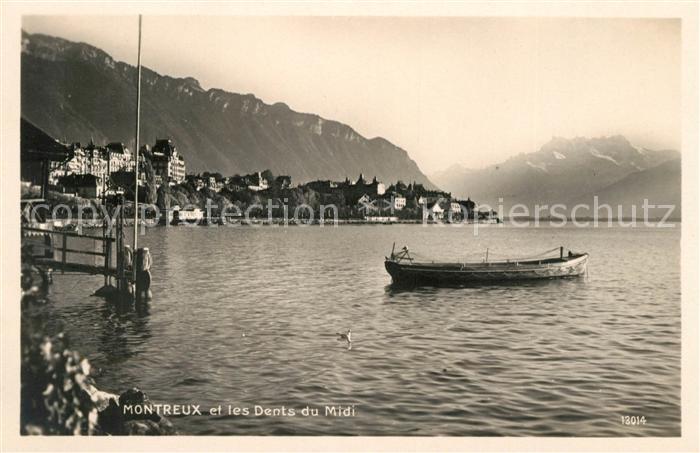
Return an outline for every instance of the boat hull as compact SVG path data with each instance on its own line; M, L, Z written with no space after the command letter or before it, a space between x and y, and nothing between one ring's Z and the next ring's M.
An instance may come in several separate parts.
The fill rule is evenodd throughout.
M423 263L400 263L389 259L385 260L385 268L392 278L394 284L413 286L454 286L489 283L500 283L580 277L586 273L588 253L560 259L537 261L501 263L445 264Z

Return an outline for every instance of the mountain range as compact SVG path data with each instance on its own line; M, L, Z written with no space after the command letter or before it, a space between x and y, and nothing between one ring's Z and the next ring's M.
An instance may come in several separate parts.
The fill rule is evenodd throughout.
M645 198L649 200L649 204L672 204L676 207L671 217L679 218L681 213L681 166L680 153L673 150L652 150L635 146L624 137L619 136L568 139L556 137L541 147L538 151L516 155L503 162L480 169L469 169L456 164L444 171L430 175L431 180L438 182L441 187L457 196L470 197L480 203L496 207L502 202L506 214L514 204L526 204L532 213L535 205L551 205L561 203L571 207L581 202L593 206L594 196L598 196L599 205L606 204L613 206L613 216L617 216L618 205L622 206L623 217L642 216L642 205ZM663 210L654 210L654 217L663 216ZM632 205L637 206L635 214L632 210Z
M267 104L251 94L237 94L214 88L206 90L193 78L175 78L159 74L145 67L142 72L141 143L154 143L157 138L171 138L186 160L188 172L216 171L226 175L269 169L275 174L289 174L297 183L317 179L341 180L347 177L353 178L361 173L389 182L399 180L422 183L429 187L435 187L404 150L381 137L365 138L348 125L312 114L296 112L284 103ZM21 115L51 135L63 141L103 143L117 141L133 147L135 131L136 93L136 67L115 60L105 52L93 46L44 35L23 33L21 63Z
M623 205L625 217L632 214L630 207L636 204L638 217L644 198L653 204L676 204L673 216L680 217L681 169L679 152L671 150L653 150L635 146L622 136L568 139L556 137L534 152L516 155L501 163L480 169L471 169L456 165L427 177L403 149L380 137L367 139L347 125L312 114L296 112L284 103L267 104L251 94L237 94L214 88L205 90L195 78L174 78L142 68L141 143L154 143L156 138L171 137L186 160L188 172L216 171L226 175L269 169L275 174L288 174L297 182L324 179L340 180L363 173L387 182L399 180L422 183L431 189L437 186L459 197L470 197L480 203L498 207L500 198L505 211L515 204L538 205L591 203L597 194L600 204ZM97 47L45 35L22 33L21 104L22 116L61 141L123 142L133 148L136 110L136 68L113 58Z

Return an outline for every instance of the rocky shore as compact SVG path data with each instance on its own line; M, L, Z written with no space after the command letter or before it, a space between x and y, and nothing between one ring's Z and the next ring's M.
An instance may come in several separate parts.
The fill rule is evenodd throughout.
M171 422L154 411L153 413L136 415L123 410L124 406L137 406L148 407L152 404L147 395L136 387L125 391L120 396L100 391L94 387L94 392L91 396L98 410L98 419L97 424L103 434L112 435L172 435L177 433Z
M118 395L100 390L91 374L91 367L88 359L70 347L68 336L61 332L49 336L45 331L48 320L46 305L52 303L47 299L50 276L36 268L28 260L23 260L22 266L21 333L21 373L20 422L22 435L169 435L177 433L171 422L156 413L136 415L123 410L124 405L138 405L147 407L152 404L147 395L138 388L131 388Z

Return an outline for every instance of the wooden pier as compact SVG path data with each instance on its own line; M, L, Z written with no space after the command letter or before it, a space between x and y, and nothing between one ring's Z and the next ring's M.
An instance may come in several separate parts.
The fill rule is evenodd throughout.
M78 232L56 230L45 225L41 227L26 225L22 225L22 238L23 258L29 261L31 265L44 271L45 276L54 272L93 275L103 275L105 284L96 291L95 295L131 301L145 299L150 299L150 254L148 249L139 249L135 255L124 239L124 222L120 215L111 228L104 225L101 234L82 234Z
M34 264L48 267L63 272L74 272L95 275L101 274L111 278L118 275L118 268L110 266L112 255L112 243L116 240L112 237L81 234L72 232L51 230L22 226L22 238L30 238L34 236L45 238L48 234L51 239L42 243L28 241L32 248ZM103 244L102 251L89 250L68 247L70 238L89 239ZM72 261L68 259L68 254L87 255L103 258L103 265L90 264ZM44 253L36 254L37 249L42 249ZM59 260L56 255L60 256Z
M123 191L117 202L109 202L104 191L101 204L105 207L111 206L117 208L117 218L110 222L103 220L101 236L58 230L47 224L38 225L29 219L22 226L22 244L23 286L30 286L33 282L32 271L38 271L43 281L42 288L48 287L52 270L104 276L104 286L96 291L95 295L131 301L149 300L152 296L150 288L151 279L150 268L152 260L148 248L138 248L138 212L140 122L141 82L141 42L142 16L138 15L138 39L137 68L134 179L134 226L133 249L125 243L124 232L125 220L123 214L125 203ZM72 156L70 147L61 144L27 121L22 118L20 147L21 151L22 174L41 186L41 199L21 200L22 213L35 202L44 202L48 196L50 163L64 161ZM100 250L90 249L69 244L69 240L74 241L92 240L101 245ZM74 256L91 256L103 262L95 264L77 260ZM113 257L116 261L112 267ZM38 175L40 180L34 181Z

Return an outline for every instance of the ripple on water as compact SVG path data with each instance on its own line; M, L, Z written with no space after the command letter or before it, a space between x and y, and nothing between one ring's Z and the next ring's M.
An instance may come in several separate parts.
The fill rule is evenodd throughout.
M101 279L56 275L53 290L52 325L66 324L77 345L103 373L97 378L104 389L118 391L135 384L145 389L153 400L175 403L256 405L297 407L354 403L358 415L350 419L326 417L190 417L173 420L184 433L200 434L586 436L676 436L680 434L680 289L679 248L680 229L543 229L484 228L476 236L463 230L414 226L376 227L355 226L335 228L150 228L142 241L153 253L154 298L146 312L116 312L88 294L101 285ZM523 256L561 244L591 253L589 278L514 286L407 290L390 287L382 259L395 241L425 254L461 261L466 251L492 249ZM645 415L651 422L644 426L631 427L620 424L620 415ZM353 349L336 340L335 332L353 328ZM654 269L645 264L653 254Z

